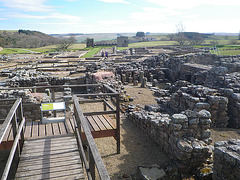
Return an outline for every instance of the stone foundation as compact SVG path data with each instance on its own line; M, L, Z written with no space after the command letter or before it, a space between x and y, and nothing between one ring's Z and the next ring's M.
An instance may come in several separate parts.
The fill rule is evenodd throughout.
M240 140L238 139L232 139L228 141L222 141L215 143L214 154L214 158L213 175L213 179L216 180L230 180L239 179L240 177Z
M211 124L211 115L208 111L204 110L199 112L188 110L180 114L175 114L171 116L165 114L150 112L143 110L134 111L134 109L128 113L128 118L131 120L147 134L168 154L171 159L175 161L178 168L181 173L187 174L192 173L206 161L206 159L210 157L212 153L212 151L209 145L212 141L210 137L211 133L209 129Z

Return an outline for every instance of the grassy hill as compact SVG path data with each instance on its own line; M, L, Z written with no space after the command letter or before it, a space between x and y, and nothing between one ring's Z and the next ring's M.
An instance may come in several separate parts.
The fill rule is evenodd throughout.
M42 32L26 30L10 30L4 31L6 30L0 30L0 46L6 48L35 48L50 45L56 44L58 40L58 39L46 34L42 33Z

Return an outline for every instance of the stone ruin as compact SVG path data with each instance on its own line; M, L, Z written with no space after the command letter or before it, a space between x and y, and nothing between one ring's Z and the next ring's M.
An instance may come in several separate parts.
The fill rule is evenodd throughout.
M134 61L122 64L115 64L117 81L121 80L122 85L132 84L136 85L141 82L141 87L148 87L154 92L158 106L147 105L144 110L141 106L135 106L131 105L122 109L127 109L127 115L132 121L155 141L169 156L175 163L181 173L194 173L199 167L208 166L200 171L209 178L214 171L214 178L217 179L236 179L239 175L239 168L229 171L233 174L226 172L232 168L232 164L237 164L239 160L239 156L238 151L239 147L239 143L228 142L233 144L234 148L227 146L223 147L228 150L221 151L221 157L214 155L213 162L217 159L213 166L213 172L211 163L212 155L212 151L216 149L211 145L212 141L210 128L224 128L229 127L236 128L240 128L240 105L240 81L239 70L240 56L219 56L208 54L197 53L188 55L178 56L170 56L166 54L160 54L157 56L153 56L142 61ZM223 170L223 166L217 167L219 163L218 159L228 166ZM112 86L119 88L119 82ZM119 92L123 92L121 87ZM223 177L220 173L224 173ZM233 141L238 142L239 140Z
M86 47L94 47L94 39L92 38L87 38Z
M124 36L119 36L121 37L117 37L117 47L128 47L128 37Z
M201 110L200 112L192 111L188 110L179 114L174 114L172 115L153 112L149 112L144 110L140 111L135 111L135 109L130 108L129 111L128 116L132 121L155 141L169 156L176 164L180 172L186 174L190 173L194 171L198 168L200 164L205 162L207 158L211 158L212 150L209 145L211 142L211 138L210 140L211 133L209 129L211 124L211 114L205 110Z
M111 58L111 53L108 61L93 62L83 65L86 68L84 77L68 78L61 78L52 76L49 74L41 74L25 72L18 72L12 75L9 81L7 82L9 86L24 86L28 87L43 84L55 85L93 83L97 82L93 75L100 70L110 70L115 76L110 79L100 78L102 82L106 83L111 87L120 92L122 97L126 96L124 89L124 85L131 84L135 86L147 87L151 89L156 97L157 106L147 105L145 108L131 105L121 108L126 110L126 115L140 128L156 142L169 156L174 162L180 173L185 174L194 174L201 167L206 166L211 166L212 151L214 151L213 168L213 178L221 180L225 178L232 179L239 176L239 140L229 140L228 142L216 143L214 148L211 144L212 142L210 129L226 127L240 128L240 74L239 72L240 56L219 56L207 53L199 53L176 56L165 54L160 54L152 56L141 56L136 55L136 50L132 51L132 57L129 52L120 59ZM21 96L21 92L10 91L2 93L0 97ZM27 91L23 96L33 103L37 102L36 95L32 97ZM140 48L138 53L149 54L146 48ZM188 51L195 51L192 49L183 49L181 53ZM207 172L206 174L212 174L211 168ZM1 110L2 114L8 110ZM34 110L26 110L26 113L30 112ZM28 114L30 119L32 114ZM65 93L66 96L70 94Z
M214 159L213 178L215 180L236 179L238 179L240 176L240 167L239 169L240 163L240 140L238 139L231 139L228 141L221 141L214 144L215 148L214 149Z

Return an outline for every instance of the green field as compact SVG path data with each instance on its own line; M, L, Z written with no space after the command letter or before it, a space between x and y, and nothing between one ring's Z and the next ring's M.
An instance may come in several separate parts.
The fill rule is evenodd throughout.
M101 47L98 47L94 48L85 48L91 50L86 54L83 56L82 57L84 58L91 57L96 54L101 50Z
M26 49L16 48L4 48L1 52L0 50L0 54L23 54L30 53L30 51Z
M236 55L240 54L240 45L235 45L240 44L240 40L238 40L234 37L214 36L214 39L208 39L200 46L194 46L197 47L213 47L213 45L211 45L213 40L218 40L218 45L216 45L219 49L221 55ZM37 48L26 49L20 48L4 48L3 51L0 51L0 54L10 54L31 53L31 51L36 52L42 53L46 53L55 51L59 51L57 45L50 45L52 46L48 46ZM119 50L123 50L129 48L140 47L144 47L165 46L172 46L177 45L177 41L150 41L148 42L144 42L130 43L128 47L120 47L116 48ZM77 43L79 44L74 44L70 46L67 50L91 50L83 57L91 57L98 52L102 48L108 48L111 46L102 47L90 48L86 48L86 45L83 43ZM159 40L161 38L168 37L165 35L161 35L163 36L158 36ZM235 40L235 44L230 44L233 39Z

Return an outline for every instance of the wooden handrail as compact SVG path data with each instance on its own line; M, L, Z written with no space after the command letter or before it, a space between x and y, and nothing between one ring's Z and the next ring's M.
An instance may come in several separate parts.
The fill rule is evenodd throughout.
M8 128L10 124L17 109L19 105L22 101L22 99L20 98L18 98L13 105L8 114L3 124L2 125L0 132L0 145Z
M104 165L101 157L99 151L98 153L97 147L94 140L90 130L86 119L82 112L79 104L78 99L76 95L74 95L73 98L75 110L75 112L74 114L76 118L74 119L77 121L76 123L78 127L79 135L81 132L81 127L82 127L85 134L86 138L89 148L89 168L92 179L95 179L95 165L97 169L101 180L110 180L110 178Z
M18 145L21 134L23 130L23 128L25 124L25 119L24 117L20 125L15 138L10 152L5 168L3 173L2 176L1 180L6 180L8 176L11 166L16 150Z
M9 127L10 123L12 123L12 131L14 140L8 159L2 175L1 180L6 180L8 177L9 172L15 155L17 155L19 159L23 145L24 141L24 137L23 128L25 124L25 118L23 117L22 106L22 99L20 98L18 98L13 105L8 114L6 118L0 131L0 145L2 141L4 136L5 136L6 132ZM17 121L18 119L19 121L19 122ZM20 122L20 126L19 124Z

